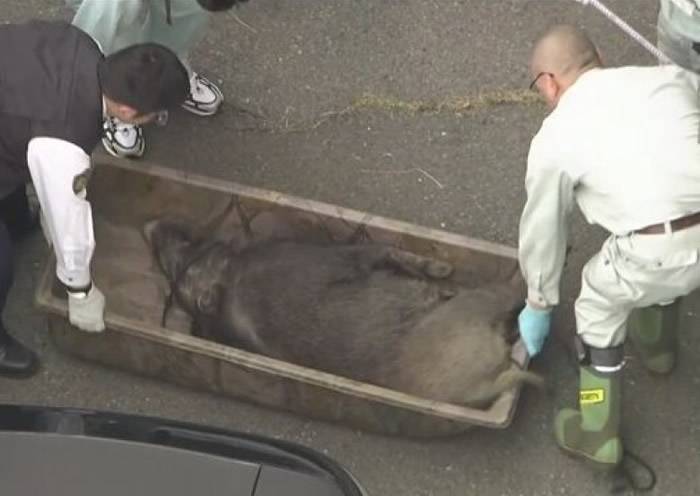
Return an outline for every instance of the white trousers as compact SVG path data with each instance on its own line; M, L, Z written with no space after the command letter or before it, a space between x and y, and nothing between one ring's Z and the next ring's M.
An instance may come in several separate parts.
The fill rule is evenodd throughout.
M662 234L615 236L608 238L600 251L583 268L581 292L575 304L577 331L584 343L594 347L605 348L616 346L624 342L626 335L626 324L631 310L658 304L668 304L700 287L700 225L679 231Z

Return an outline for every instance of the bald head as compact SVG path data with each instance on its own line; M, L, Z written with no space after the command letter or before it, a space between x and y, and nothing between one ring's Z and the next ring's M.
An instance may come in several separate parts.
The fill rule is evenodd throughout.
M595 46L588 36L581 30L571 25L557 25L548 30L536 43L530 64L532 73L536 75L541 72L553 73L559 77L572 83L579 75L589 69L602 65L599 55Z

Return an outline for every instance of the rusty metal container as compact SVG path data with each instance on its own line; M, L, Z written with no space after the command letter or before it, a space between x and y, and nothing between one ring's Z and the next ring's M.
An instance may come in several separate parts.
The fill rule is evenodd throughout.
M267 217L283 218L292 229L324 234L338 240L360 232L366 240L389 243L414 252L449 261L456 266L455 277L478 284L507 279L517 272L516 251L512 248L331 205L139 162L135 164L99 157L90 181L89 196L93 209L97 247L93 262L93 277L107 296L106 333L92 334L74 329L67 321L67 301L54 276L55 259L49 256L35 296L38 307L47 314L51 338L58 348L80 358L200 390L204 390L317 419L339 423L372 432L413 437L435 437L459 434L474 426L503 429L511 423L517 404L519 388L504 393L486 410L433 401L341 377L192 337L188 332L188 318L183 312L173 312L166 329L159 325L168 286L140 234L143 222L165 214L181 214L201 223L234 200L238 211L221 230L241 230L241 216L260 220L258 229L265 230ZM526 368L527 355L520 341L513 349L513 360Z

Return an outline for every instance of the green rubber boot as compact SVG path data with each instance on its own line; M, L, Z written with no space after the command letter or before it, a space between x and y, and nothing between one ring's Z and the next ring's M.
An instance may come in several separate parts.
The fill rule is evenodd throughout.
M678 328L681 298L671 304L663 306L658 305L634 310L630 316L628 325L630 338L644 366L653 373L665 375L670 373L675 366L678 341Z
M563 409L557 415L555 421L555 432L557 444L569 454L592 461L597 468L612 469L621 462L623 455L623 447L619 435L621 396L621 370L610 373L601 373L592 368L581 366L579 409Z

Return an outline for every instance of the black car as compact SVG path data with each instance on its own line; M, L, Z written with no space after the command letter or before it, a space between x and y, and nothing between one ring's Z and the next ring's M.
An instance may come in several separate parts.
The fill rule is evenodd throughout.
M75 409L0 405L0 485L3 496L329 496L367 496L349 472L332 460L318 452L296 444L257 436L154 418Z

